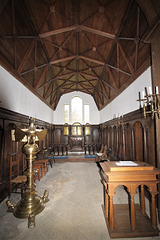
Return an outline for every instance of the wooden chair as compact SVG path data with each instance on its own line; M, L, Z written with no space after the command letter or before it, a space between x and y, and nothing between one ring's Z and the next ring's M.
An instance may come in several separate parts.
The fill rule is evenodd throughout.
M107 152L108 148L107 145L105 145L103 153L101 158L104 159L108 158L107 157Z
M38 165L34 164L34 170L36 174L35 173L34 182L37 178L40 182L40 180L43 175L43 171L42 168L43 170L43 165L41 164L36 164Z
M20 153L11 153L13 154L9 154L10 165L10 169L9 186L9 198L11 195L11 191L12 193L13 188L16 189L15 193L21 193L21 197L23 195L24 187L25 182L26 184L27 178L25 175L20 175L19 172L19 165ZM20 192L17 192L17 190L20 186Z
M99 153L103 153L104 149L104 144L102 144L101 149ZM100 158L99 157L97 153L96 160L95 158L96 162L98 162Z
M34 166L38 165L41 166L42 166L41 169L41 174L43 177L43 173L45 177L46 175L46 174L48 171L48 159L38 159L34 161Z
M43 166L44 165L40 164L39 165L34 163L34 169L35 171L34 182L37 178L40 182L40 179L43 175L43 168L42 170ZM22 154L23 168L23 172L24 174L27 169L27 164L26 159L24 154Z
M24 154L22 154L22 160L23 166L22 171L23 169L22 173L24 174L27 169L27 164L26 159Z

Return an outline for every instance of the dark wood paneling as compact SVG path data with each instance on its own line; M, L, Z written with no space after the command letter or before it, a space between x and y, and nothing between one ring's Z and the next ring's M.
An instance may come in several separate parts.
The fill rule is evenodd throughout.
M155 166L157 165L155 155L156 140L155 137L155 123L153 119L148 115L146 119L143 117L143 113L142 109L140 109L123 116L123 122L112 120L106 122L100 125L100 127L102 138L102 143L108 146L112 150L112 154L118 158L116 159L130 160L134 160L143 161Z
M0 200L3 200L3 197L5 197L7 192L9 176L9 159L8 155L11 153L16 152L20 152L22 151L23 143L19 142L16 142L12 141L11 136L11 130L16 128L17 127L21 128L25 128L28 126L29 122L29 117L25 115L21 114L2 108L0 108L0 197L1 195ZM49 148L52 144L52 140L53 136L50 135L53 133L53 125L50 124L46 122L36 119L35 124L36 122L36 127L41 128L45 128L48 130L47 133L45 140L38 143L40 147L45 147ZM22 158L20 161L20 170L22 170Z

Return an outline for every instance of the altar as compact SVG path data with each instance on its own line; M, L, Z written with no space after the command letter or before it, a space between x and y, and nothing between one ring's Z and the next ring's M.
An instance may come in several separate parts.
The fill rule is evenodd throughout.
M70 147L71 151L74 150L78 151L82 151L84 147L84 138L82 137L71 137L70 140Z
M148 164L143 162L131 161L109 161L107 162L100 163L101 171L102 182L104 186L104 214L110 236L114 238L125 237L138 237L159 236L159 230L157 227L156 204L157 186L159 182L157 179L157 175L160 174L160 170ZM130 196L130 199L128 204L113 205L113 197L115 194L115 188L121 185L124 186L127 190ZM145 203L144 186L147 186L149 191L151 195L151 219L147 216L145 208ZM136 193L136 189L140 186L141 188L140 205L134 203L134 197Z

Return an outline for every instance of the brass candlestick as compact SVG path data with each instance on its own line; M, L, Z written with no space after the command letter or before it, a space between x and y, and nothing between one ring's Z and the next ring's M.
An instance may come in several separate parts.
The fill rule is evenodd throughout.
M143 104L143 110L144 118L146 118L147 114L151 114L152 119L154 119L156 113L159 119L160 117L160 102L159 104L160 98L159 100L160 96L159 91L157 85L155 88L155 93L152 93L151 88L150 86L149 89L149 95L146 87L145 88L145 94L143 90L142 92L142 97L139 91L139 98L140 99L136 100L140 102L140 109L141 107L141 101ZM147 106L147 111L146 109Z
M48 200L48 194L49 194L47 190L46 189L42 198L38 196L35 190L34 178L35 174L34 169L34 163L35 155L38 151L39 150L38 146L35 142L37 136L42 141L45 136L47 131L45 129L40 132L37 132L34 125L34 121L35 120L31 119L31 123L29 129L25 132L20 129L16 129L15 134L16 141L17 140L22 139L26 134L27 136L27 142L24 146L22 150L25 155L26 155L27 165L27 169L26 173L27 179L27 184L25 193L23 195L21 200L14 206L9 199L7 202L7 205L9 209L13 212L14 216L18 218L28 218L28 227L34 227L35 225L35 215L39 214L45 208L45 204Z

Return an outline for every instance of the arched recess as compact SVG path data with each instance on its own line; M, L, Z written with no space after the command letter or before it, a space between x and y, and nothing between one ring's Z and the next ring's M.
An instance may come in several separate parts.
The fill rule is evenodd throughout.
M109 130L109 135L108 144L108 148L112 149L112 127L110 125Z
M106 144L106 140L107 136L106 135L106 127L104 127L103 130L103 143Z
M135 149L135 160L138 161L143 161L144 159L144 133L143 126L141 122L137 121L136 123L135 121L134 128L134 133Z
M61 142L61 129L57 128L56 127L54 134L54 140L55 138L54 144L60 144Z
M113 128L113 146L112 153L114 153L114 155L117 155L117 128L115 125Z
M105 131L106 135L106 139L105 143L108 147L108 127L106 127Z
M102 143L105 143L105 127L103 127L102 130Z
M99 133L98 129L94 129L93 132L92 139L93 143L97 143L95 142L99 141Z
M126 186L122 185L118 185L117 187L116 185L115 191L114 189L115 194L113 198L114 204L119 204L120 199L122 200L123 198L123 204L128 204L129 202L129 194ZM129 215L129 212L128 213Z
M149 187L150 186L144 185L138 185L136 189L136 191L138 194L139 195L135 195L135 203L139 203L141 207L141 211L143 212L144 210L145 214L147 214L150 219L151 217L151 206L152 202L151 193ZM143 198L144 195L144 200Z
M122 125L119 125L118 130L118 148L117 157L121 159L122 158L123 148L123 132Z
M125 156L127 160L132 160L132 155L133 157L132 150L133 152L132 141L132 132L131 127L129 123L125 124L125 129L124 127L125 135L124 133L125 139Z

